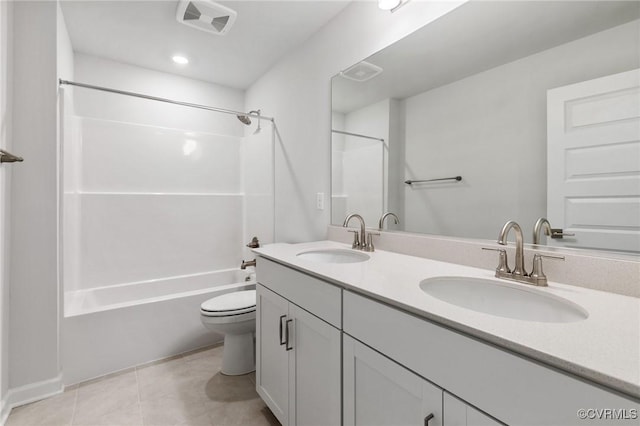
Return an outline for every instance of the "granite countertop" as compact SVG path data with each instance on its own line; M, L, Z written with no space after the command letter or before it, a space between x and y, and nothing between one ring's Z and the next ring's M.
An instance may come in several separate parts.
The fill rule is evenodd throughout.
M478 338L640 399L640 299L632 297L567 285L550 281L548 287L537 287L500 280L513 286L520 286L523 290L542 293L567 299L588 312L588 318L576 322L556 323L511 319L478 312L445 302L427 294L420 289L419 284L424 279L442 276L459 276L495 279L493 271L384 251L369 252L370 260L357 263L321 263L296 257L297 253L321 249L352 249L348 245L326 240L311 243L293 244L272 244L253 250L256 254L320 278L348 290L365 295L403 310Z

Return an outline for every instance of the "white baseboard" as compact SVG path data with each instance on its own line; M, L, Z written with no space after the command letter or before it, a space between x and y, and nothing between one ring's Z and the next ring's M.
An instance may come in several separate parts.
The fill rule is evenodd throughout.
M0 401L0 426L3 426L10 413L11 409L61 393L64 389L62 378L62 373L54 378L10 389L4 399Z

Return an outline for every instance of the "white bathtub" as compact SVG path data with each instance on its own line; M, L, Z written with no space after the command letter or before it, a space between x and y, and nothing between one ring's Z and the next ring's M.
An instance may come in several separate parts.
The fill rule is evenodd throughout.
M174 355L222 341L223 336L206 330L200 322L199 306L204 301L217 295L255 287L255 273L236 269L219 271L104 287L65 293L65 313L62 324L62 355L64 383L69 385L137 365Z

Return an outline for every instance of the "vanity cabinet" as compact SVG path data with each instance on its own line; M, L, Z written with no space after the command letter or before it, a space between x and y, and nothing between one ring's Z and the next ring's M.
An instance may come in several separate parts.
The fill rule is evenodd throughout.
M442 389L432 384L403 367L348 336L344 334L343 343L343 391L344 411L343 422L344 426L403 425L442 426Z
M584 425L585 420L579 417L580 410L604 408L632 414L626 418L613 420L599 419L597 424L638 425L638 420L634 415L640 408L639 402L503 349L384 304L345 290L343 294L343 331L392 360L441 387L448 392L479 408L482 412L469 407L464 408L464 421L461 406L445 394L444 405L444 424L449 425L448 419L456 424L477 424L474 420L483 412L490 416L486 421L497 419L507 424L520 425Z
M256 336L256 387L259 394L283 426L288 425L339 425L341 421L341 334L340 327L341 289L268 260L259 258L258 269Z
M637 425L640 404L637 400L477 338L425 318L423 312L412 313L264 258L258 256L257 275L256 387L259 394L283 425L403 425L456 426L541 425L584 425L586 420L579 418L582 410L609 410L627 417L590 419L593 424Z
M486 415L465 402L446 392L443 392L443 409L445 413L444 420L444 426L499 426L503 424Z

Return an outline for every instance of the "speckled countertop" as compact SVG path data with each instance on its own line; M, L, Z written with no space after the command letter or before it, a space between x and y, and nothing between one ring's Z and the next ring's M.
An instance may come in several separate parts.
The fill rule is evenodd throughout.
M552 282L543 288L503 281L512 285L521 286L523 290L551 294L568 300L578 305L588 312L588 318L580 321L563 323L538 322L499 317L460 307L440 300L423 292L418 284L426 278L442 276L463 276L494 279L492 271L383 251L368 253L370 260L357 263L321 263L297 257L300 252L322 249L350 249L350 246L331 241L297 244L271 244L253 251L259 255L323 279L344 288L373 298L401 309L476 337L640 399L640 299Z

